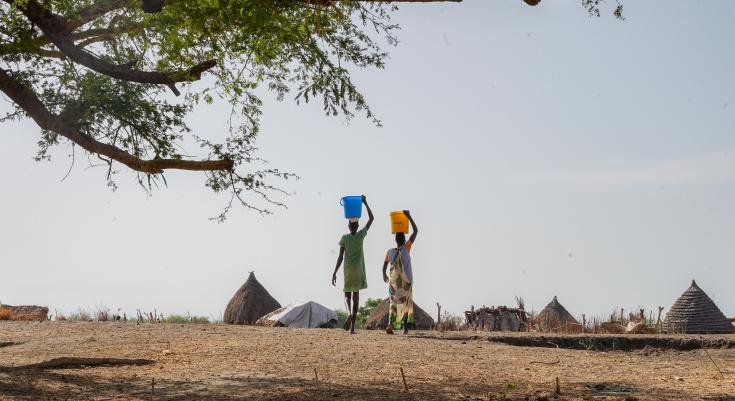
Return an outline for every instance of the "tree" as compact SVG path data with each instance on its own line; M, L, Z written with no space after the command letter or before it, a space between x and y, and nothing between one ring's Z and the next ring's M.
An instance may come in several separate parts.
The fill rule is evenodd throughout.
M356 327L360 328L364 328L369 317L373 312L383 301L382 299L376 299L368 298L363 305L364 306L359 307L356 320Z
M234 201L265 214L274 206L284 206L271 195L284 192L269 182L273 179L291 179L295 175L269 167L257 156L255 144L261 111L261 94L269 91L280 101L290 94L297 103L320 100L325 114L350 119L359 113L380 124L349 75L350 68L384 68L387 54L378 41L395 46L397 26L389 18L396 5L383 1L269 0L0 0L0 89L14 109L0 118L0 122L30 117L42 129L36 160L49 160L49 148L63 142L71 144L72 157L78 148L104 162L109 186L116 188L113 178L119 165L137 172L138 182L149 191L165 180L166 170L204 171L207 186L216 192L228 192L231 199L217 219L223 220ZM191 132L185 122L186 115L202 102L211 103L217 98L225 99L233 108L227 137L220 142ZM203 158L191 158L182 147L194 143L200 147ZM593 15L600 0L583 0L583 4ZM193 84L207 74L206 86ZM426 2L443 0L401 0L405 2ZM524 0L527 4L536 5L540 0Z

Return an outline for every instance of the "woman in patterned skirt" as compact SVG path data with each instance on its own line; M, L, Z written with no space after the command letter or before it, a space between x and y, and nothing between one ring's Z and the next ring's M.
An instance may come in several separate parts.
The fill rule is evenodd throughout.
M413 298L413 278L410 252L417 236L418 231L417 226L408 210L403 210L409 220L412 228L412 234L407 242L404 233L396 233L395 238L398 247L388 250L383 267L383 279L389 286L390 313L388 326L385 331L389 334L393 334L395 330L403 329L404 334L408 334L408 329L414 327ZM389 275L386 269L390 265Z

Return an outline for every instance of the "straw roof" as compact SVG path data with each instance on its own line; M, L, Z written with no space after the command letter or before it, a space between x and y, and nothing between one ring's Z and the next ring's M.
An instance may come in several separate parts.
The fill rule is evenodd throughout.
M706 293L693 280L690 287L676 300L670 309L663 323L663 330L669 333L721 334L735 333L735 328Z
M368 318L365 327L367 329L384 329L388 326L390 307L388 298L386 298L376 307ZM413 304L414 312L414 318L415 328L419 330L428 330L434 327L435 323L432 317L428 314L414 302Z
M281 308L281 306L256 279L253 272L250 272L249 276L245 283L240 287L228 303L224 313L224 322L228 324L243 324L252 325L259 319L269 313L277 309Z
M551 331L564 330L570 324L579 325L578 321L566 310L564 306L560 304L556 296L554 296L553 300L534 318L534 322L538 325L541 330L546 331Z

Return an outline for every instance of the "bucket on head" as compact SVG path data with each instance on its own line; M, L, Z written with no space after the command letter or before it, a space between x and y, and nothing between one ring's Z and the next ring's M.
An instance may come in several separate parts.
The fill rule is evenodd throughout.
M340 203L344 209L344 215L346 219L355 218L360 218L362 209L362 196L346 196L341 199Z
M395 211L390 213L391 225L393 235L400 232L401 233L408 233L409 229L409 222L408 218L403 211Z

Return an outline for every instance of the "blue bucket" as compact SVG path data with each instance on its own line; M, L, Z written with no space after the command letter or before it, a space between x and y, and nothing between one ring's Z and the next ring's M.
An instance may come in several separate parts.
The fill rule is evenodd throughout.
M344 214L346 219L355 218L360 218L362 209L362 196L346 196L341 199L340 203L344 208Z

